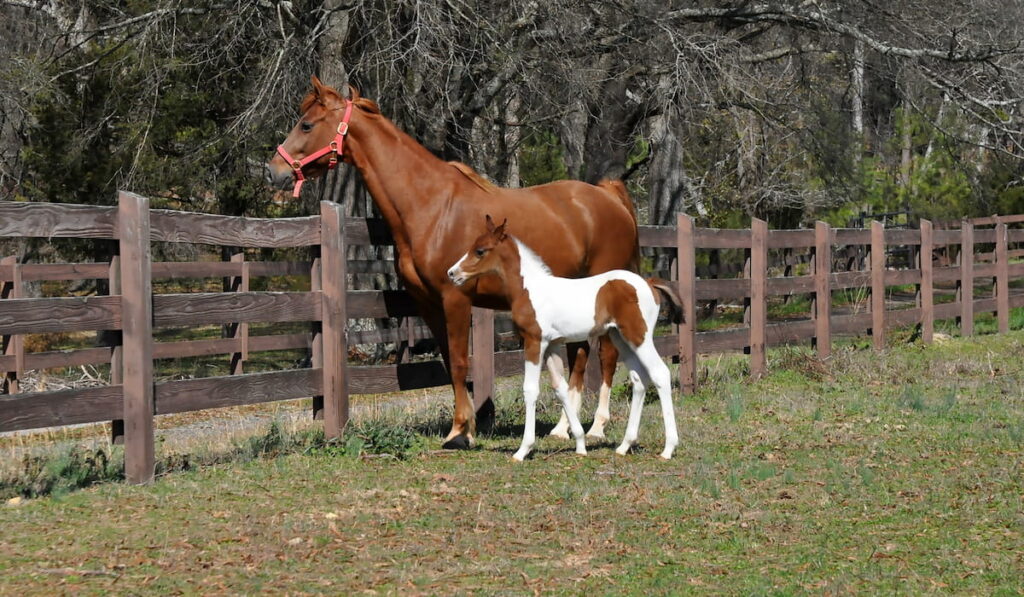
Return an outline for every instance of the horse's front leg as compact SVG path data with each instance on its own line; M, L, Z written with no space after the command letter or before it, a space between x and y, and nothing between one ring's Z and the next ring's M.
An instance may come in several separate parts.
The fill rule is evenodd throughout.
M525 420L523 437L520 448L513 456L515 460L522 461L527 457L535 444L536 436L536 403L539 393L541 368L541 361L546 350L546 345L538 338L524 337L524 346L525 352L523 390L523 396L525 407Z
M460 292L455 291L444 294L443 299L444 316L447 329L448 365L454 396L454 415L452 427L443 445L444 449L469 449L474 443L476 421L473 404L468 392L466 381L469 369L468 340L471 317L471 303L469 298Z

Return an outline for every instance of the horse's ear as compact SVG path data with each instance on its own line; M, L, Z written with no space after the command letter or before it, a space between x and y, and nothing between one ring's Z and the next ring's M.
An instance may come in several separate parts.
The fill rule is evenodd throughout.
M488 213L486 216L485 214L486 226L489 233L493 233L496 227L490 215Z
M505 218L502 224L496 228L495 228L493 232L499 241L504 240L507 236L507 225L509 219Z
M325 86L317 76L314 73L311 77L311 82L313 86L314 92L318 97L322 96L322 93Z

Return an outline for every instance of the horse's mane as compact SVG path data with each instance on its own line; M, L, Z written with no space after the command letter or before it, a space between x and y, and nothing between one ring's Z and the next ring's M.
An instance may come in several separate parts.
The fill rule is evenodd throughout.
M480 188L486 192L491 193L495 191L497 187L474 170L469 166L463 163L456 161L449 161L448 164L457 170Z
M316 102L326 106L325 98L321 95L332 96L340 102L345 99L337 90L332 87L324 85L322 94L315 89L309 92L302 101L300 109L304 115ZM353 86L349 84L349 96L354 105L369 114L376 115L381 115L380 108L376 102L368 98L362 97L357 89Z

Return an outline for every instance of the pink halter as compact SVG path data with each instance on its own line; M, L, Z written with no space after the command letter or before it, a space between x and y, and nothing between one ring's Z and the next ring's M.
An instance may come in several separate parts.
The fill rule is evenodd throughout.
M328 169L332 169L336 166L339 156L343 156L343 143L348 131L353 104L351 100L346 100L346 108L333 141L326 146L300 160L293 159L281 144L277 147L277 151L291 166L296 180L293 191L293 197L298 198L305 178L302 172L304 166L317 160L328 153L332 154L328 164Z

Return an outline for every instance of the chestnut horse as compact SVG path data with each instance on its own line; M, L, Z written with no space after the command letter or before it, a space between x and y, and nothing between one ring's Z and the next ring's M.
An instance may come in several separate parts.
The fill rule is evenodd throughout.
M660 457L670 459L679 441L671 393L671 374L654 345L654 333L660 309L659 291L669 300L674 323L681 323L682 303L671 284L656 278L644 279L630 271L614 270L586 278L570 279L554 276L542 259L524 243L507 232L507 219L498 227L487 214L485 232L476 239L469 250L447 272L454 284L462 286L483 275L496 275L502 280L516 327L525 342L525 367L523 388L526 416L522 444L512 458L522 462L532 449L535 441L535 416L542 362L553 348L566 342L587 340L607 334L618 349L628 369L633 387L632 400L625 436L616 453L625 455L637 439L647 383L653 383L659 393L665 428L665 447ZM570 424L578 454L586 454L583 429L569 400L567 385L563 377L553 375L552 381Z
M465 449L474 443L475 411L467 389L469 331L472 306L509 310L500 279L490 274L461 287L452 284L446 269L468 249L485 214L527 223L519 234L541 256L557 276L582 277L616 269L638 270L639 255L636 217L630 197L621 181L602 181L597 185L564 180L522 189L504 189L492 185L464 164L442 161L384 117L376 103L350 90L351 100L312 77L313 89L301 102L302 115L267 167L270 180L281 186L322 175L340 159L356 166L392 234L397 254L396 271L437 341L451 378L455 399L454 421L444 447ZM596 414L593 432L601 433L607 417L607 397L618 354L611 342L601 343L603 412ZM569 346L572 372L571 385L578 403L588 345Z

